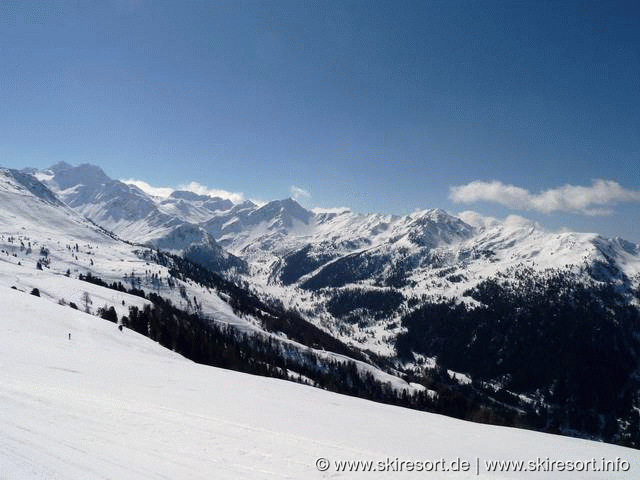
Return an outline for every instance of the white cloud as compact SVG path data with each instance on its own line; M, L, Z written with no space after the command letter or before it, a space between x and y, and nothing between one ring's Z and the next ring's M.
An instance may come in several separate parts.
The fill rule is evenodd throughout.
M214 197L218 197L230 200L234 203L242 203L245 199L243 193L237 192L230 192L225 190L217 189L212 189L197 182L191 182L187 184L180 185L177 190L184 190L192 192L201 195L208 195Z
M183 190L192 192L201 195L208 195L214 197L218 197L230 200L234 203L240 203L245 200L243 194L219 189L212 189L197 182L191 182L187 184L180 185L176 188L166 187L155 187L144 181L135 179L120 180L127 184L136 186L146 193L155 197L168 198L175 190Z
M598 179L593 181L591 186L566 185L546 190L534 195L526 189L512 185L507 185L497 181L486 182L482 181L474 181L465 185L455 186L450 189L450 199L457 203L472 203L482 201L497 203L511 209L539 211L537 212L548 213L559 211L577 213L587 215L606 215L612 213L611 206L623 202L640 202L640 191L636 190L626 189L616 182L611 180Z
M152 196L166 198L170 196L174 189L169 187L156 187L152 186L146 182L141 180L131 179L119 180L126 184L135 186L144 192Z
M294 185L293 184L290 188L291 195L293 199L297 201L302 198L310 198L311 194L306 190L301 188Z
M476 228L481 228L483 229L493 227L499 224L499 220L493 217L481 215L480 213L473 211L468 210L456 214L456 216L466 223Z

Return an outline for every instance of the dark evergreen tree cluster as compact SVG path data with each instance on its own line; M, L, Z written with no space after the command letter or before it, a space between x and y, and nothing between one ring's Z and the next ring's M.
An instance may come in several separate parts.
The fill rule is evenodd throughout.
M425 304L403 317L402 324L407 330L397 338L397 354L402 358L411 358L413 352L437 357L439 363L453 370L469 373L474 379L496 383L510 391L542 395L546 409L538 409L546 416L548 429L562 431L572 430L586 435L640 447L640 430L629 435L628 424L633 421L640 383L636 376L640 355L640 313L612 284L585 284L562 272L535 275L525 270L512 281L495 279L487 280L465 294L479 302L480 306L471 308L451 301Z
M144 298L146 298L146 295L143 289L137 288L128 288L123 285L122 282L113 282L109 284L100 278L95 276L90 272L85 273L87 274L79 274L78 278L83 281L114 290L115 290Z
M118 323L118 316L116 311L114 307L113 306L109 307L106 306L99 308L97 313L100 318L110 321L114 323Z
M366 359L362 353L348 346L306 320L297 312L285 309L279 302L265 302L252 293L215 273L208 270L186 259L160 251L145 250L139 254L144 258L169 268L170 277L184 281L192 281L202 286L216 290L227 295L229 304L238 315L250 315L260 320L264 329L271 332L279 332L284 334L289 338L311 347L328 350L360 360Z
M383 316L387 316L397 309L401 305L404 300L404 296L396 290L388 288L382 289L370 289L346 288L335 292L327 302L327 310L333 315L337 317L343 316L355 310L367 310Z
M328 254L313 254L311 245L307 245L301 249L289 255L283 259L279 274L281 282L285 285L290 285L294 283L304 275L310 273L314 270L333 258L333 256Z
M389 257L385 255L379 256L369 256L361 252L347 255L332 262L326 264L320 271L310 278L301 283L300 287L309 290L319 290L323 288L338 288L343 286L372 278L376 278L384 271L385 267L391 263Z

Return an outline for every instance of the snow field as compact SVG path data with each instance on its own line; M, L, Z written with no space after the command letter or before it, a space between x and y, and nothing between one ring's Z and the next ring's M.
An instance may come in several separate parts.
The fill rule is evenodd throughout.
M195 364L127 329L121 332L109 322L3 286L0 298L0 451L0 477L7 480L56 478L75 479L199 479L222 478L246 479L301 478L394 478L392 473L337 473L333 467L336 460L379 460L399 458L405 460L469 459L496 460L527 460L539 457L563 460L619 457L632 465L629 472L598 474L579 472L489 474L481 472L479 478L636 478L640 467L640 452L622 447L514 429L481 425L343 396L284 381L252 376ZM476 478L474 473L401 472L395 475L404 478ZM316 470L316 460L321 457L329 459L332 465L326 473Z

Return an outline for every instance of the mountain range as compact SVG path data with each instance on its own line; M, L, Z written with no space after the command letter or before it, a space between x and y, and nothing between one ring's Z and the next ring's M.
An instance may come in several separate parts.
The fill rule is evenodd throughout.
M97 165L72 166L60 163L46 170L30 171L64 202L92 221L124 239L183 254L215 271L232 271L243 275L257 288L296 308L323 327L338 335L345 326L345 317L356 317L361 327L355 326L345 339L385 355L392 350L379 336L397 321L397 315L390 315L388 305L383 316L377 316L364 305L337 316L327 309L327 302L341 292L356 290L370 297L395 291L403 297L392 310L399 313L407 310L407 305L429 298L453 298L473 303L464 293L485 279L516 270L530 269L538 274L550 269L565 269L586 282L601 280L621 286L640 284L640 247L621 239L608 239L595 234L571 232L551 232L522 217L512 216L503 221L466 212L457 217L438 209L423 210L404 216L355 213L345 208L334 211L308 210L291 198L258 205L250 201L234 204L229 200L177 190L165 198L148 195L136 186L110 179Z
M528 414L523 426L639 446L640 391L640 246L621 239L610 239L590 233L548 231L536 223L514 215L501 221L469 212L455 216L438 209L419 210L408 215L362 214L346 209L307 209L291 198L260 204L249 201L239 202L178 189L163 197L149 194L134 185L109 178L98 166L57 164L45 170L2 171L3 216L0 220L6 237L26 236L20 225L49 252L44 263L59 262L69 273L92 271L106 281L141 286L130 279L145 275L146 286L171 299L176 305L244 331L251 331L356 359L361 367L409 392L424 391L447 405L447 413L467 418L470 405L484 405L476 419L491 422ZM196 281L190 266L191 278L175 275L181 257L221 279L215 295ZM74 246L76 237L86 239L94 258L80 248L54 250L52 242ZM183 282L181 294L167 288L174 280ZM254 304L251 314L237 312L237 305ZM316 332L311 345L297 329ZM27 194L38 206L23 204ZM118 305L118 314L128 313Z

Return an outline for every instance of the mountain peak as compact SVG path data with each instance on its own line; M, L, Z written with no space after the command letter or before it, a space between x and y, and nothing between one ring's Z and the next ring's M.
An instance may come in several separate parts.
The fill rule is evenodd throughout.
M73 167L61 162L50 168L54 174L53 180L61 191L77 185L86 185L92 187L111 182L111 178L106 175L100 167L88 163Z
M307 210L291 197L285 199L272 201L264 205L251 214L258 222L263 221L270 221L277 218L283 226L288 228L293 226L293 221L297 220L303 223L308 224L314 213Z
M432 247L442 242L449 243L468 238L473 234L474 228L457 217L453 216L441 209L436 208L419 211L412 213L407 217L410 221L408 238L414 243L418 245Z
M61 171L68 170L74 168L73 166L63 161L60 161L48 168L48 170L49 170L55 174Z
M428 219L438 223L448 221L455 220L459 220L458 218L450 214L444 210L439 208L432 208L428 209L420 210L415 211L408 216L414 220L419 219Z

